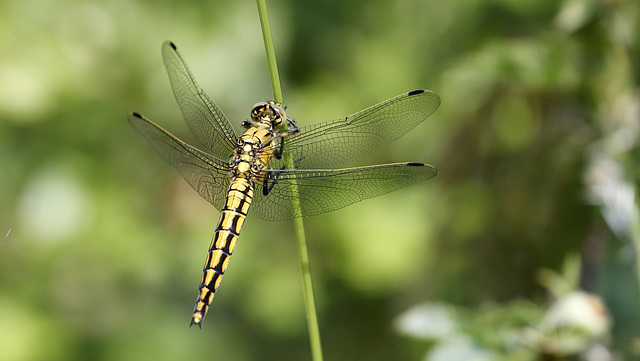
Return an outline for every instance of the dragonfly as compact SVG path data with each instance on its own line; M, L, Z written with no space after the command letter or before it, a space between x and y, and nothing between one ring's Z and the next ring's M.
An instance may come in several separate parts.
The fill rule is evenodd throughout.
M156 152L178 171L191 187L221 212L206 258L190 326L197 324L200 328L226 270L250 206L258 217L274 221L316 215L336 210L365 199L375 197L435 176L439 173L433 165L413 162L342 168L337 167L366 156L399 138L433 114L440 104L440 98L436 93L426 90L416 90L402 94L348 116L299 128L293 119L287 116L283 105L272 101L258 102L250 111L250 120L242 121L243 133L238 137L227 117L199 85L174 43L167 41L162 46L163 59L177 103L190 130L207 151L201 150L184 142L147 118L135 112L129 114L128 121Z

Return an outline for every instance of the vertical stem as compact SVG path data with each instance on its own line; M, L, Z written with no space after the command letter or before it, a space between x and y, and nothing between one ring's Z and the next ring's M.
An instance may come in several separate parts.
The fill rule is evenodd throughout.
M284 101L281 86L273 42L266 6L265 0L257 0L257 4L266 53L269 71L272 88L275 102L282 105Z
M295 232L298 243L299 254L302 276L305 307L307 315L308 327L312 356L312 361L323 361L318 321L316 311L314 296L313 285L311 275L309 258L306 243L303 220L300 216L293 219ZM296 202L292 202L294 207L300 209L299 198L293 197ZM297 187L293 186L292 192L297 192Z
M305 307L308 323L308 330L313 361L322 361L322 354L319 329L314 296L310 267L303 221L301 217L302 212L297 185L294 180L290 188L292 199L292 204L293 214L298 216L294 218L294 226L295 234L297 239L302 276ZM271 80L274 98L277 103L283 104L283 98L271 32L267 12L265 0L257 0L257 3ZM293 160L291 156L284 156L288 169L293 169ZM285 141L286 137L281 140Z

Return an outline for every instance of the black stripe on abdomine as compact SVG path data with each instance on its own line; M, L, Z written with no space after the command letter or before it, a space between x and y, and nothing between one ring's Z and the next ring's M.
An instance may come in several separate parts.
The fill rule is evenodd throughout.
M233 234L233 232L229 232L225 240L224 245L220 250L227 255L229 255L229 257L232 253L230 249L231 243L234 237L238 237L238 236Z
M223 256L221 258L220 256L219 262L213 267L211 267L209 268L220 274L224 274L222 268L227 258L229 258L229 255L223 252Z
M247 202L247 200L245 199L241 199L239 205L237 209L235 209L235 212L242 215L247 216L247 214L242 211L242 210Z
M222 275L218 273L214 273L214 275L212 278L210 283L206 285L202 285L209 290L203 299L204 300L208 300L210 293L214 293L214 295L216 290L215 287L217 281Z
M246 187L246 185L243 189L237 188L230 189L241 193L245 195L245 196L250 199L254 198L250 195L248 193L250 189L250 187Z

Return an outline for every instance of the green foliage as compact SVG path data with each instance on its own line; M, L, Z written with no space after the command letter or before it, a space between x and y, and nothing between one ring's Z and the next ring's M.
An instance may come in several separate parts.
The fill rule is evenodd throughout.
M428 341L425 359L430 361L451 360L479 360L530 361L542 359L569 360L579 357L586 360L604 360L612 358L612 352L606 348L609 341L611 325L611 319L600 297L581 291L575 291L576 284L559 292L557 284L570 285L580 265L570 256L563 275L544 268L545 280L554 282L547 282L549 292L555 296L549 306L541 306L522 299L511 301L505 304L485 303L472 310L445 304L424 303L413 307L403 313L396 319L395 326L399 333L417 340Z

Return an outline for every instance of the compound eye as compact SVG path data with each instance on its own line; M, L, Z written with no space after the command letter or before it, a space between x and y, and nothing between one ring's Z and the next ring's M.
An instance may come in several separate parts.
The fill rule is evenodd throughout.
M251 114L252 117L258 117L265 112L265 109L268 104L269 103L263 102L258 102L252 107Z
M271 106L274 112L274 115L281 118L286 118L285 111L283 108L283 107L276 103L272 103Z
M279 127L283 124L283 119L286 119L286 116L285 111L282 106L274 102L271 105L274 115L273 122L274 126Z

